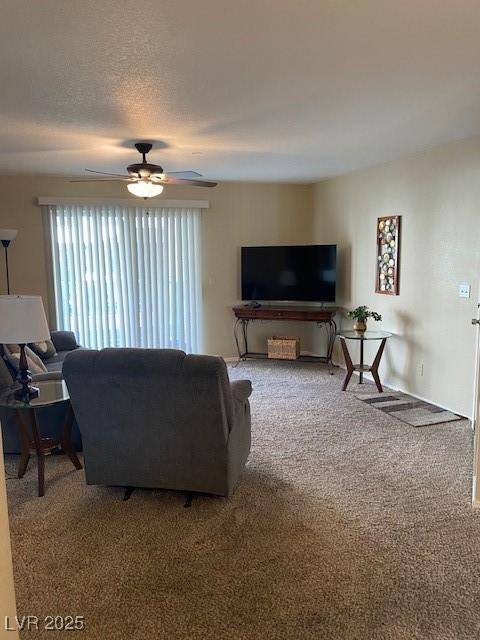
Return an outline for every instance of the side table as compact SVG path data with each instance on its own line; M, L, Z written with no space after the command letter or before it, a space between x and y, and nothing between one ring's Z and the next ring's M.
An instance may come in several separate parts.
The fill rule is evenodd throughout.
M342 386L342 390L345 391L352 375L354 371L359 371L359 383L363 384L363 376L364 372L371 372L379 392L384 392L379 378L378 369L383 353L387 339L393 334L382 331L367 331L363 332L351 331L344 331L337 334L340 340L344 356L347 369L347 373ZM374 360L371 366L364 364L364 342L370 340L376 340L381 342ZM360 364L353 364L346 342L348 340L355 340L360 341Z
M36 452L38 467L38 497L44 496L45 490L45 455L60 446L70 459L76 469L81 469L82 466L71 443L71 432L74 420L74 414L70 402L67 386L63 380L36 381L35 385L39 390L39 395L28 402L24 402L15 397L14 393L17 387L11 387L0 394L0 406L13 410L20 436L22 448L18 471L18 478L22 478L26 471L31 453ZM41 408L61 403L65 404L66 412L65 419L60 439L48 438L42 438L40 431L38 417L38 412Z

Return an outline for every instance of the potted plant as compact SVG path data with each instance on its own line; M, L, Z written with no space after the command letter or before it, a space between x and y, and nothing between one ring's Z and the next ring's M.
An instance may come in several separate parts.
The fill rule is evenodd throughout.
M355 320L353 327L355 331L361 332L365 332L367 327L366 322L368 318L372 318L376 321L382 321L382 316L376 312L369 310L367 306L363 305L349 311L347 315L351 319Z

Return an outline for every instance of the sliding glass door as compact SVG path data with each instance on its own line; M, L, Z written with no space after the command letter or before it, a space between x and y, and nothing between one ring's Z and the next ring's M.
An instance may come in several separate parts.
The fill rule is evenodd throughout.
M75 332L80 343L89 348L102 348L107 346L169 348L176 348L191 352L201 352L201 282L200 209L175 208L67 205L49 205L47 209L50 232L57 327Z

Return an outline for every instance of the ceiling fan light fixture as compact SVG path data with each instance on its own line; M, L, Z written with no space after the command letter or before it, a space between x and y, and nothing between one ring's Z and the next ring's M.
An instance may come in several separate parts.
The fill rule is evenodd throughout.
M139 180L139 181L128 184L127 188L129 192L138 197L147 198L153 197L159 195L163 192L163 185L155 184L148 180Z

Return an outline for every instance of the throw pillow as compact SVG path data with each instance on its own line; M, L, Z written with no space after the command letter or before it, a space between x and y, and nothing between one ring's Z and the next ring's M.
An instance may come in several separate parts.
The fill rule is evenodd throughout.
M46 340L46 341L34 343L30 343L29 346L42 360L47 360L58 354L57 353L54 345L51 340Z
M46 367L40 358L27 346L25 349L27 360L28 368L32 375L48 372ZM20 346L13 344L8 345L4 345L4 352L9 362L17 373L19 369L20 353Z

